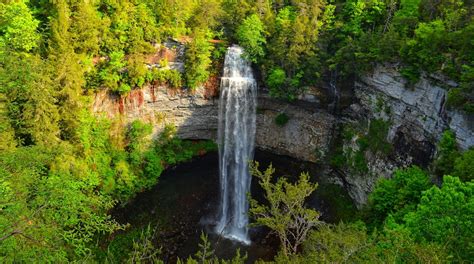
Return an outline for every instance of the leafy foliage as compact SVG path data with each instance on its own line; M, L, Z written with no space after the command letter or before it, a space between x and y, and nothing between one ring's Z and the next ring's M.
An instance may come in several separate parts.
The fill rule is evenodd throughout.
M470 181L474 179L474 149L472 149L465 151L462 155L455 160L454 169L452 173L454 175L458 177L462 180L468 182L466 181Z
M419 245L410 237L408 233L401 230L397 231L386 229L382 232L369 234L366 229L363 223L357 222L350 224L340 223L334 226L326 225L322 226L317 230L312 232L304 245L304 249L302 255L296 258L296 263L313 263L315 262L342 263L350 262L359 263L363 262L374 263L443 263L448 260L446 254L441 247L433 244Z
M389 132L390 123L381 119L373 119L369 121L368 128L362 128L348 124L350 125L344 125L341 137L342 145L346 145L349 147L340 147L336 151L331 160L331 165L337 168L347 167L353 170L355 173L364 174L368 172L368 168L365 154L370 151L371 153L378 154L378 153L389 154L393 147L388 143L387 138L388 130Z
M282 127L289 121L289 117L285 113L282 113L278 114L275 118L275 122L278 126Z
M454 132L447 130L443 134L441 139L438 144L437 148L438 152L436 160L434 163L435 169L435 173L439 176L448 175L453 169L455 160L459 157L459 152Z
M200 85L201 85L208 79L209 75L209 67L211 64L210 56L211 57L213 48L211 44L207 40L205 31L197 31L193 36L193 38L187 47L186 58L185 71L185 77L187 85L192 89L196 89Z
M448 176L444 176L441 189L435 186L423 193L420 203L415 211L407 215L405 219L407 228L417 241L430 241L446 245L447 250L451 253L456 260L469 260L473 258L473 242L474 202L473 196L474 190L474 182L469 182L463 183L456 177Z
M387 216L391 215L395 221L400 222L403 220L404 215L415 210L420 200L422 192L430 188L431 184L428 175L418 167L414 166L403 170L397 170L391 179L385 179L383 178L378 181L374 190L369 197L369 219L377 225L381 225L385 220Z
M249 60L255 63L262 57L263 57L265 53L264 49L264 45L266 41L264 34L264 26L258 15L254 14L248 16L238 28L236 34L238 40L240 44L244 48L246 53Z
M39 24L39 20L35 19L31 11L24 1L19 1L8 4L4 3L0 3L0 46L6 45L6 46L19 51L29 51L38 46L41 35L37 32Z
M310 230L321 223L318 219L320 214L313 209L306 208L304 205L305 199L317 188L317 184L314 184L309 181L309 175L306 173L302 173L298 181L294 184L287 182L286 178L279 178L275 184L273 181L273 174L275 170L271 165L263 172L258 170L259 163L255 162L250 169L252 173L258 180L265 193L265 199L268 204L261 204L254 199L250 199L249 215L255 219L255 225L260 225L268 227L279 237L282 250L284 255L293 254L297 253L299 247L306 238Z

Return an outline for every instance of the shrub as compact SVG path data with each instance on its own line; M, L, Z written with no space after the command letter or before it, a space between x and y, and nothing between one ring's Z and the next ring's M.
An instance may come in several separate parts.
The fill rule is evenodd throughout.
M286 75L285 71L281 68L278 67L271 70L266 81L268 87L270 91L270 94L275 97L279 97L280 95L280 90L281 88L284 84L286 79Z
M454 165L454 169L452 173L454 175L460 178L461 180L466 181L470 181L474 179L474 148L471 148L465 152L459 157L455 160Z
M303 76L303 72L297 72L292 78L288 77L285 71L281 67L277 67L272 69L269 73L267 78L266 83L270 91L270 95L273 97L283 99L290 101L297 99L297 96L304 90L300 86L301 80Z
M144 85L148 71L148 70L145 64L145 61L142 55L136 54L132 54L128 60L128 68L127 66L129 83L131 87L141 87Z
M443 134L438 144L437 149L438 152L436 160L434 162L434 170L437 176L441 177L444 175L450 174L453 170L455 160L460 156L454 132L447 130Z
M275 122L278 126L282 127L286 125L286 124L289 120L288 114L287 116L285 113L279 113L275 118Z

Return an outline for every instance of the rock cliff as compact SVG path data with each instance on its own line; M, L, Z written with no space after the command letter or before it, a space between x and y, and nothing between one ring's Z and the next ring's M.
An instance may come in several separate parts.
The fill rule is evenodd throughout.
M218 98L207 98L205 88L199 88L193 93L168 89L163 86L147 86L141 89L132 91L128 96L122 98L104 91L97 93L94 100L93 111L98 114L103 114L112 119L120 117L125 124L137 119L153 124L155 135L159 134L167 123L176 125L178 137L185 139L209 139L216 140L218 119ZM272 99L263 94L259 96L258 102L256 146L260 148L282 155L286 155L303 160L315 162L326 154L328 150L335 118L323 110L312 111L296 105L292 105ZM278 126L275 122L275 117L282 112L289 116L289 121L283 126Z
M432 76L422 76L419 82L412 87L408 89L405 80L394 67L387 67L379 66L372 73L361 78L356 82L354 87L355 99L352 105L345 111L343 117L339 118L341 124L368 122L375 119L385 120L389 125L386 141L393 146L393 151L386 155L379 153L365 153L368 170L365 174L346 170L342 172L345 184L352 198L360 205L366 202L368 194L373 188L378 177L389 177L396 168L405 167L413 164L425 167L430 163L436 153L436 145L444 131L449 129L455 132L457 141L462 150L474 146L474 116L454 110L447 109L446 105L447 89L457 84L452 82L441 80Z
M261 149L311 162L329 162L337 146L337 136L346 125L362 128L361 134L366 133L372 120L383 120L389 124L386 140L394 149L388 153L364 151L364 158L368 170L362 173L347 167L333 170L334 179L346 188L356 204L361 205L366 202L368 193L372 190L378 178L389 177L396 168L404 167L414 164L427 167L436 153L436 144L445 130L450 129L455 132L460 148L465 149L474 146L474 116L446 108L447 89L457 84L432 76L423 76L418 83L411 88L407 88L406 82L394 67L379 66L374 71L354 82L352 104L339 114L333 115L319 106L317 95L319 91L311 93L307 101L303 95L302 101L291 104L273 99L264 93L260 94L258 100L256 145ZM141 89L132 91L127 97L120 97L104 91L96 93L92 111L103 114L110 118L120 118L125 125L137 118L154 125L154 135L159 134L167 123L177 126L178 136L185 139L216 139L218 118L218 100L213 92L209 93L204 86L191 93L184 90L175 90L162 86L146 86ZM358 151L357 134L352 139L342 143L344 151ZM182 55L177 48L167 48L178 66L182 64ZM281 112L290 118L283 126L276 125L275 118Z

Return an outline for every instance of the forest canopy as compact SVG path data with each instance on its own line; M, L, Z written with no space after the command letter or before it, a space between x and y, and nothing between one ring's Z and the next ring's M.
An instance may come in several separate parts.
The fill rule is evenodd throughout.
M122 119L111 120L91 113L92 94L105 89L120 97L151 83L166 84L169 88L195 90L219 73L225 45L236 43L246 49L246 56L255 66L262 86L268 87L272 97L292 101L306 89L337 75L341 81L353 80L380 64L393 64L407 80L407 86L414 85L423 74L443 75L459 84L448 91L448 106L473 114L474 110L474 7L471 0L140 0L0 0L0 262L33 262L38 259L47 262L87 261L91 259L104 260L105 253L98 241L125 227L110 217L109 210L156 184L163 169L216 148L212 142L202 141L194 143L177 139L174 125L169 124L160 136L151 140L152 129L149 124L137 121L123 129ZM435 174L445 178L441 187L433 186L424 171L418 168L397 171L392 180L381 181L370 198L367 225L351 224L320 228L311 234L300 257L310 259L329 258L343 254L321 250L324 246L340 242L349 249L363 247L367 250L353 256L355 260L371 258L378 261L438 260L472 261L473 150L461 154L454 145L452 136L446 134L440 144ZM154 65L146 65L147 56L157 53L161 44L170 40L182 43L186 48L184 72L166 67L166 60ZM370 238L367 229L381 231ZM396 255L400 249L407 250L403 257Z

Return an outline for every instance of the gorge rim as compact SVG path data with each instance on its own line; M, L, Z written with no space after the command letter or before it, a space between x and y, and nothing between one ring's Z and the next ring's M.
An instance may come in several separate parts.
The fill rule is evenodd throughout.
M236 240L245 244L251 244L248 235L248 206L247 195L250 190L251 176L249 172L248 162L253 159L255 142L256 120L257 86L250 63L243 56L243 49L235 45L228 48L225 59L224 72L221 82L221 92L219 104L218 140L219 154L220 194L220 201L215 232L227 238Z

